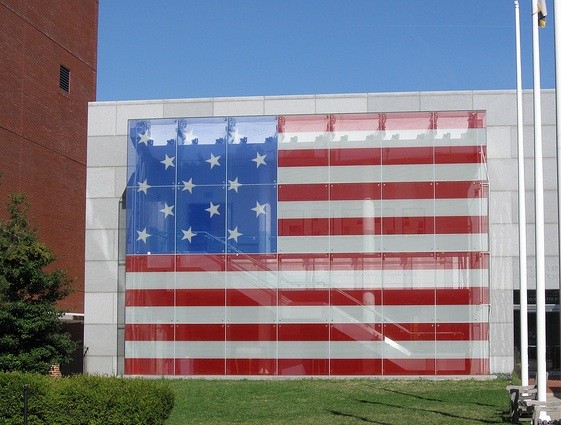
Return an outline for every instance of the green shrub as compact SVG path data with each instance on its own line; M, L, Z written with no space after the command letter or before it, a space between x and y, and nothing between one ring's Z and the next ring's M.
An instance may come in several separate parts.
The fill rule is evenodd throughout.
M136 379L126 379L106 377L77 375L68 378L56 379L40 375L16 373L0 373L0 425L23 424L23 384L29 384L29 425L84 424L92 425L99 424L107 425L114 424L144 424L151 425L164 424L171 412L174 402L174 394L167 382Z
M14 372L0 373L0 424L5 425L20 425L23 423L24 401L24 385L28 384L28 424L35 425L47 424L44 415L46 410L45 403L48 398L49 380L47 376L37 374Z

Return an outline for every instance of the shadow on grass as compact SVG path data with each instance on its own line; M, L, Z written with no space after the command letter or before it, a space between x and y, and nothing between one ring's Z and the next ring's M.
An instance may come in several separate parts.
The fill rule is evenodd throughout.
M446 402L446 400L437 399L425 397L418 395L399 391L385 388L381 388L382 390L393 393L406 396L409 396L413 398L429 401L440 402ZM468 401L465 402L468 403L473 404L485 407L497 407L494 405L483 403Z
M429 401L442 402L444 402L444 400L431 398L421 396L404 392L399 391L385 388L381 388L382 390L393 393L401 395L408 396L418 399Z
M481 423L486 423L493 424L498 422L492 421L481 419L464 416L456 415L450 413L437 410L417 408L400 405L395 405L376 401L372 401L359 399L355 401L367 404L371 404L384 406L399 409L405 409L420 412L435 413L447 417L457 419L461 419L468 420Z
M327 411L336 416L340 416L353 418L358 419L364 422L382 425L393 425L388 423L376 421L360 416L352 414L349 414L337 411L331 410L327 410Z

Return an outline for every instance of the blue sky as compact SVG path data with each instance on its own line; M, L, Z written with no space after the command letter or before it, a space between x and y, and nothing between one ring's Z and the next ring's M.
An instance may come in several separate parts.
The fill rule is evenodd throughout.
M515 89L514 5L511 0L185 0L99 0L99 27L97 101L238 96L494 89ZM548 0L549 18L547 28L540 30L542 74L542 88L554 88L553 2ZM521 0L523 88L532 88L531 0Z

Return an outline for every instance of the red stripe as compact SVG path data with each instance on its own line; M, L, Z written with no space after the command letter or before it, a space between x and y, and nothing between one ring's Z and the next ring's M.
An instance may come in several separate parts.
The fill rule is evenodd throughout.
M382 184L382 193L381 197L385 200L412 199L435 199L435 186L433 182L413 182L401 183L390 182Z
M331 375L386 375L390 376L409 375L418 375L422 376L433 375L485 375L489 373L489 363L487 359L435 359L401 359L397 360L385 359L358 359L331 359L330 363L331 369Z
M382 324L378 323L342 323L340 324L331 324L330 341L344 341L348 342L353 341L383 341Z
M255 375L309 376L328 375L419 375L423 376L432 375L489 375L489 360L474 358L450 359L358 359L354 358L344 359L277 359L247 359L211 359L201 358L179 359L125 358L125 375L181 375L185 376L196 375Z
M218 272L226 270L226 259L225 255L215 254L217 255L207 254L192 254L188 255L176 255L176 271L191 271L196 272L200 271L203 272L218 271Z
M297 150L278 150L278 167L303 167L308 166L327 167L329 164L329 150L325 149L301 149Z
M285 376L294 376L317 375L329 375L329 359L282 359L278 358L278 374Z
M309 271L330 270L330 261L329 254L318 254L315 253L311 254L278 254L279 266L279 271Z
M479 181L468 181L448 182L440 181L435 183L435 198L438 199L481 198L488 198L489 187L487 182Z
M434 163L437 164L484 163L486 162L486 146L446 146L444 147L434 147Z
M489 327L488 323L437 323L436 328L436 341L487 341L489 337Z
M395 341L435 341L435 323L400 323L398 324L392 323L390 324L384 324L383 329L383 336Z
M243 254L228 254L226 257L226 271L277 271L277 254Z
M469 288L456 288L452 289L436 288L436 305L474 305L489 304L489 292L487 287L473 287ZM384 302L386 303L385 297Z
M453 216L451 217L435 217L435 226L434 233L439 234L457 234L488 233L488 216Z
M173 255L126 255L126 272L159 272L174 271L175 267Z
M220 307L277 306L277 295L279 306L366 306L435 305L477 305L489 303L488 288L480 287L472 288L444 288L404 289L381 289L377 288L367 289L278 289L244 289L181 289L175 290L175 299L173 290L126 290L127 307L188 307L209 306Z
M280 184L278 187L278 201L314 201L329 200L329 186L326 184L296 184L288 185Z
M125 324L125 341L173 341L175 338L175 330L173 324Z
M329 306L329 289L301 289L296 290L278 289L278 300L280 306Z
M447 269L457 270L470 269L489 269L489 254L482 252L460 252L434 253L428 252L426 253L384 253L382 257L383 258L382 267L383 270L408 270Z
M429 358L427 359L382 359L382 375L436 375L435 358Z
M432 146L425 146L423 147L400 147L382 148L382 165L409 165L434 164L434 154Z
M329 218L304 218L298 219L278 219L278 236L325 236L329 235Z
M321 184L281 184L278 188L278 202L299 201L357 200L371 199L376 200L420 199L465 199L488 198L488 185L480 181L456 181L452 182L440 181L438 182L389 182L381 184L377 182L371 183L347 183Z
M485 269L489 267L488 254L483 252L442 252L438 253L426 252L405 253L400 252L392 253L348 253L326 254L276 254L279 270L378 270L384 269L391 270L439 269ZM212 268L218 268L217 264L223 265L224 269L219 271L225 271L226 263L225 256L217 263L211 261L209 266L208 257L216 256L196 255L177 255L177 264L189 264L189 267L180 267L178 271L213 271ZM251 263L263 261L256 269L269 270L274 266L273 256L267 255L264 261L261 255L243 254ZM160 272L174 271L173 267L169 270L162 269L148 270L142 267L135 269L131 267L127 272L143 272L147 271ZM127 264L142 264L138 259L152 256L127 256ZM241 267L239 262L235 267ZM135 260L128 262L131 257ZM248 269L253 266L245 265ZM200 265L197 261L203 261Z
M383 359L383 374L386 375L485 375L489 373L489 363L488 359L469 358L463 358L461 359Z
M178 289L176 292L176 299L175 306L180 307L214 306L224 306L226 298L225 289Z
M330 187L330 194L331 200L361 200L370 199L374 200L381 199L382 195L382 187L380 183L355 183L351 184L332 184Z
M225 375L225 359L221 358L220 359L194 358L179 358L175 360L175 375Z
M334 131L371 131L375 132L379 127L380 123L380 116L383 114L373 113L368 114L340 114L332 115L331 123L332 122Z
M330 159L330 166L350 166L373 165L381 165L382 151L380 148L358 148L354 149L329 149Z
M172 289L127 289L125 295L125 304L127 307L136 306L150 306L154 307L165 306L174 306L175 300L175 291Z
M254 342L263 341L337 341L341 342L364 341L382 341L385 336L396 341L487 341L489 336L489 328L487 323L374 323L341 323L337 324L315 323L286 323L277 325L270 323L251 323L247 324L126 324L125 329L125 341L250 341Z
M227 306L277 306L277 289L227 289L226 294Z
M382 289L331 289L331 305L344 306L367 306L371 305L373 306L377 305L378 306L382 305Z
M371 375L382 375L382 359L358 359L355 358L351 359L330 359L330 374L333 375L352 376Z
M401 130L417 130L425 133L429 128L446 129L456 129L463 130L486 127L486 113L482 111L449 111L437 112L401 112L379 113L347 114L321 115L293 115L279 116L278 133L312 132L327 132L328 130L341 132L346 131L371 131L375 133L378 129L395 132Z
M330 328L328 324L324 323L322 324L279 324L278 331L278 342L287 341L329 341Z
M355 148L325 149L309 149L287 150L278 149L278 167L322 167L333 166L402 165L412 165L484 163L486 159L486 150L484 146L441 146L437 147L427 146L420 147Z
M247 324L228 324L226 328L226 341L277 341L277 324L263 323L259 324L255 323L251 323Z
M226 375L257 375L264 376L277 375L277 359L239 359L241 358L231 359L229 357L226 361Z
M175 359L171 358L172 359L134 358L124 358L124 369L125 375L175 375Z
M278 133L292 132L328 132L330 115L287 115L285 116L279 116L278 121Z
M223 341L225 336L225 329L223 324L175 324L175 341Z
M474 358L468 358L464 359L435 359L436 373L438 375L487 375L490 373L489 364L489 359L484 358L480 359Z
M339 235L396 235L419 234L463 234L484 233L488 231L487 216L430 216L428 217L372 217L364 218L360 217L346 218L290 218L278 220L278 236L316 236Z

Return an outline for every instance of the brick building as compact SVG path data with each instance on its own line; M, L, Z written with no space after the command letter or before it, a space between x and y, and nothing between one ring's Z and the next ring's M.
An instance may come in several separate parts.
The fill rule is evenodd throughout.
M68 270L69 275L76 278L74 293L63 302L61 307L71 313L83 314L84 298L84 238L87 122L88 102L95 99L96 81L98 0L50 0L45 2L18 0L0 0L0 49L2 53L0 60L0 145L2 152L0 156L0 171L2 178L0 184L1 214L5 214L5 205L8 193L23 192L30 202L32 223L38 227L40 236L54 251L58 259L56 267Z

